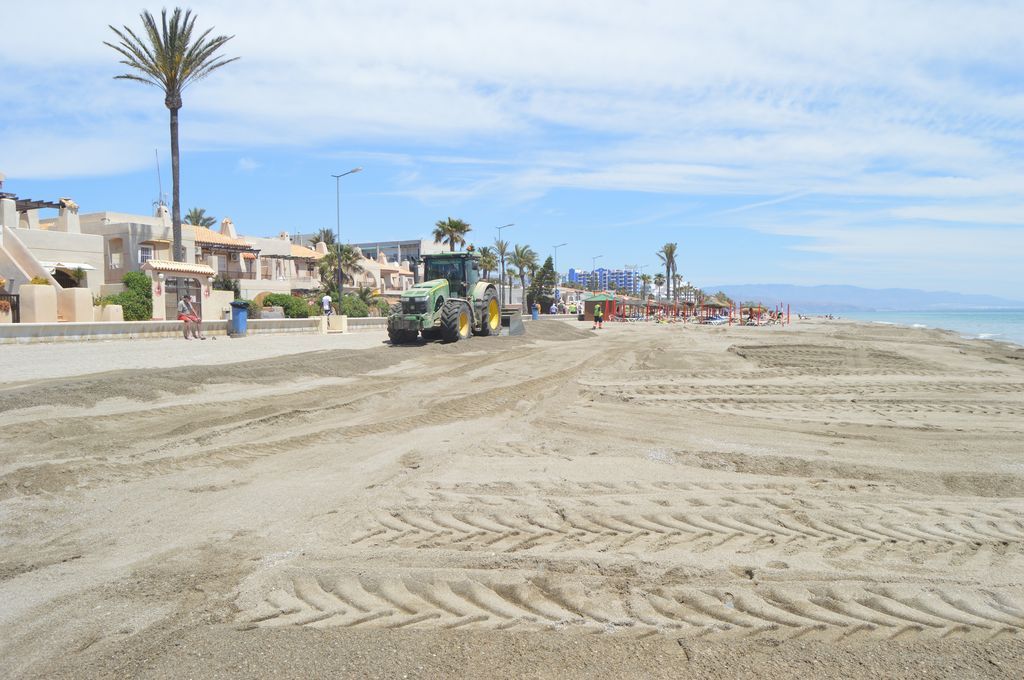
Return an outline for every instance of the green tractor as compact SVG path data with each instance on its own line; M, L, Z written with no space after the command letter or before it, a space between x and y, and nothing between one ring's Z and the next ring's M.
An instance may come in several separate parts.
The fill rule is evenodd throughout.
M440 338L446 342L454 342L468 338L473 334L485 336L499 333L501 326L501 313L495 285L480 278L480 255L474 252L451 252L423 256L424 281L403 292L399 304L388 318L388 334L393 345L414 342L421 331L425 339Z

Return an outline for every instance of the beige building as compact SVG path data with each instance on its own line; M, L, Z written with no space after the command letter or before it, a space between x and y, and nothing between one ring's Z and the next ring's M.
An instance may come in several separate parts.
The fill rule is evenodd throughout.
M389 261L383 252L378 251L376 259L364 257L359 261L363 271L354 276L356 287L366 287L376 290L380 296L396 295L409 288L414 284L414 274L408 261L403 261L399 263ZM357 246L356 251L363 254Z
M9 195L0 199L0 273L7 281L7 290L13 291L35 278L42 278L58 288L87 288L98 295L104 282L103 273L102 239L81 229L77 206L69 199L63 199L58 203L17 199ZM44 208L56 208L59 212L57 219L45 221L38 220L38 211Z
M251 280L239 279L243 297L252 297L261 292L298 293L314 292L320 288L319 261L326 253L325 249L317 250L294 244L288 232L282 232L276 237L249 237L248 239L259 251L256 262L257 276ZM247 291L254 291L251 295L247 295Z
M102 237L103 283L114 285L120 284L125 273L139 270L148 260L173 260L171 251L173 239L171 218L166 206L160 205L153 216L146 216L108 211L84 214L80 219L82 232ZM183 225L182 240L186 261L195 261L196 245L192 234Z
M54 202L25 200L0 191L0 277L6 281L6 293L16 293L34 279L43 279L55 290L48 294L54 301L45 305L43 312L28 314L32 321L83 320L86 300L120 291L124 273L143 270L153 281L155 318L171 318L177 299L186 290L210 299L212 278L221 275L239 281L242 297L252 299L263 292L310 293L320 289L319 261L326 253L324 246L314 249L294 243L286 231L275 237L240 237L229 217L222 220L218 230L182 224L182 243L185 253L187 273L172 273L172 222L166 206L160 205L152 217L107 211L79 215L78 207L70 198ZM388 291L402 290L411 275L407 268L382 261L367 262L366 285ZM39 220L39 210L57 209L57 218ZM29 297L48 296L38 287L23 291ZM202 316L215 319L213 308Z

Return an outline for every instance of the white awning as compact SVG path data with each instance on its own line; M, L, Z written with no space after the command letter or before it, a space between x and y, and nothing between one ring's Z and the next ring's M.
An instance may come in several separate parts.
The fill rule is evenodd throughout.
M86 263L72 262L62 262L40 261L40 264L51 272L56 269L63 269L72 270L81 269L87 271L95 270L95 267Z

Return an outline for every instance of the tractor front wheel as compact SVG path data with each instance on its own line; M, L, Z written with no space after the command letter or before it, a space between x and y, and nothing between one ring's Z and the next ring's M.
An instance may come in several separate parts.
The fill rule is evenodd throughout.
M402 330L389 330L388 333L391 344L395 345L415 342L418 335L416 331Z
M442 339L446 342L453 342L470 337L471 333L471 319L469 306L462 301L454 300L447 300L444 304L441 314L441 331Z

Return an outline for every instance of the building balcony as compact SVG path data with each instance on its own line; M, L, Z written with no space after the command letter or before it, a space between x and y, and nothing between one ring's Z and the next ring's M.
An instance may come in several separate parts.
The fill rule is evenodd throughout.
M221 270L217 272L218 276L226 277L232 279L240 280L247 279L255 279L255 273L251 272L245 272L225 270Z

